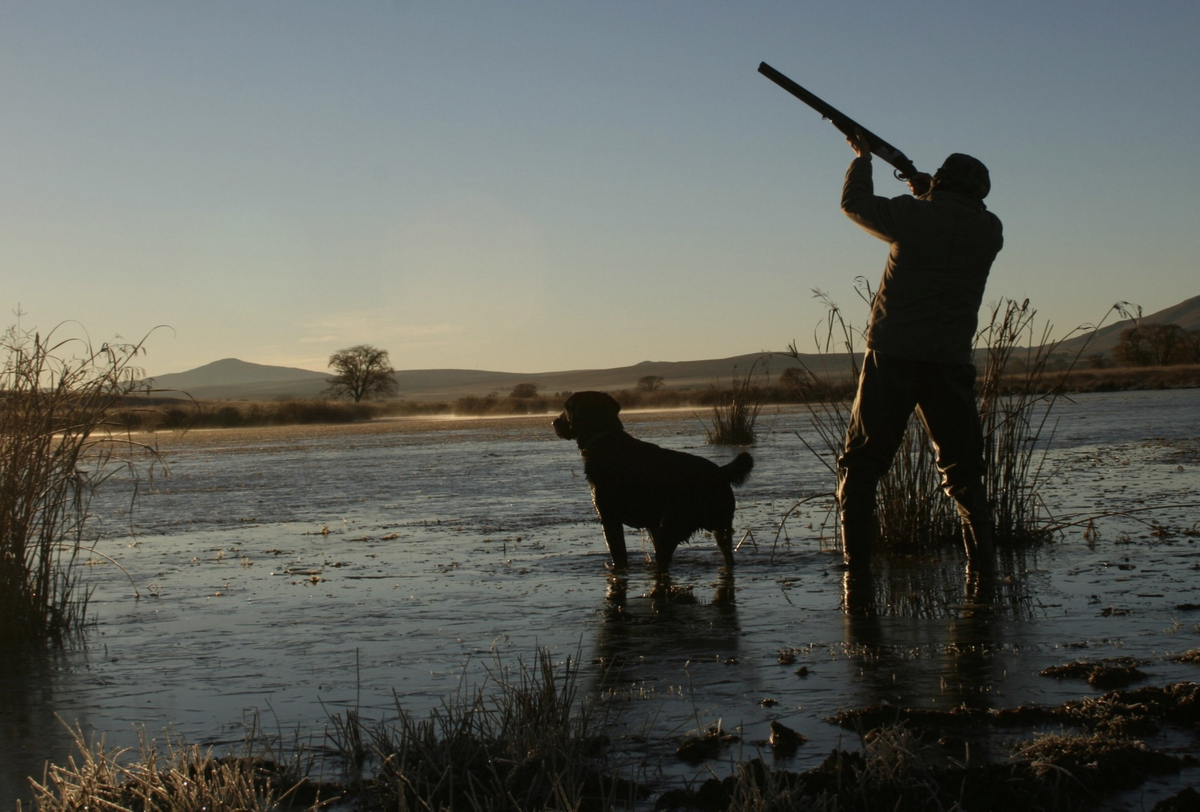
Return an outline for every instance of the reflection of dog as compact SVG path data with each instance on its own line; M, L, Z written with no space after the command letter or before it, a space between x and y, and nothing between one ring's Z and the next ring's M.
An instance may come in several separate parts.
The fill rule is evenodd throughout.
M753 458L744 451L724 467L698 456L667 449L634 438L624 431L618 415L620 404L603 392L578 392L565 401L565 411L552 423L558 437L575 440L584 459L584 470L615 568L622 569L628 565L623 525L646 529L653 543L658 573L666 574L676 547L700 529L712 531L728 567L733 565L732 523L736 505L731 486L743 484L753 467Z

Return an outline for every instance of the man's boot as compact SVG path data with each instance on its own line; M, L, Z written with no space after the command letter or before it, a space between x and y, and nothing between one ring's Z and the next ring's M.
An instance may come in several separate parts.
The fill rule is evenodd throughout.
M842 586L843 590L842 609L848 615L860 617L873 617L875 613L875 606L874 581L868 571L857 571L848 569L843 575Z
M965 550L967 557L967 578L968 592L976 592L981 602L991 602L988 596L995 571L995 552L993 536L993 524L990 510L985 495L979 494L969 505L958 504Z
M842 513L841 526L843 561L848 571L857 574L869 573L871 557L877 522L876 515L872 512L867 514L851 513Z
M966 553L969 562L983 567L994 565L995 553L992 526L988 517L975 517L962 520L962 531Z

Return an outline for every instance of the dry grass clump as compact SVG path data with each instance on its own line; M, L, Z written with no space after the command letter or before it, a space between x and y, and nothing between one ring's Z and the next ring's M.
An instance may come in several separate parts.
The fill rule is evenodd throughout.
M75 562L88 539L88 509L93 490L116 472L134 470L134 459L147 450L108 422L108 413L129 394L140 388L141 373L131 363L142 352L141 344L105 344L95 348L89 341L26 333L11 327L0 340L0 645L26 647L63 643L84 621L88 593L78 590Z
M712 427L705 426L708 444L748 446L756 443L755 424L767 396L766 391L759 385L759 379L766 376L765 370L761 371L757 360L744 377L734 380L729 390L716 385L712 388L715 398L712 406Z
M1078 661L1057 666L1052 666L1042 670L1040 675L1057 679L1079 679L1087 681L1091 685L1104 689L1123 688L1136 682L1146 680L1148 675L1137 668L1138 663L1130 658L1118 658L1117 660L1093 662L1087 661Z
M334 718L336 747L352 772L351 789L363 808L375 810L541 810L546 809L605 810L628 803L643 794L636 784L611 775L606 758L607 742L591 702L576 702L577 664L569 659L559 672L548 652L541 651L534 668L519 667L516 677L498 665L490 674L499 692L489 696L479 688L432 712L426 720L415 719L397 704L397 721L367 729L353 712Z
M130 758L130 748L109 749L103 740L88 745L79 729L74 732L79 758L70 758L66 766L49 766L41 782L33 781L33 808L41 812L73 812L77 810L104 810L136 812L195 812L199 810L235 810L253 812L276 810L319 810L341 797L338 787L316 784L306 779L298 757L286 762L277 759L272 747L252 733L242 755L216 758L210 749L170 741L162 748L142 732L135 758Z
M1039 736L1016 752L1015 758L1023 762L1036 780L1051 784L1060 794L1084 794L1097 796L1119 790L1139 786L1150 776L1178 773L1184 764L1179 758L1150 749L1142 741L1096 733L1082 734L1047 734Z

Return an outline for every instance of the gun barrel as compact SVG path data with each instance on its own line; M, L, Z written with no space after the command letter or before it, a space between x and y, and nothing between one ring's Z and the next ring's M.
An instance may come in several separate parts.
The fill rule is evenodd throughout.
M875 134L763 61L757 69L760 73L811 107L833 123L839 130L848 136L853 136L857 130L865 136L872 152L897 169L897 177L904 180L918 174L916 167L902 152Z

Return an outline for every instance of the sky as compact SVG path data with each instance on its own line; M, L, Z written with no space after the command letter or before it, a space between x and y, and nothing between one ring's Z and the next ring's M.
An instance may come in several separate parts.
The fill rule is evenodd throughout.
M992 172L989 206L1004 222L1006 244L993 267L984 306L1027 297L1056 335L1105 318L1113 302L1130 301L1151 313L1200 293L1200 4L1192 0L1069 0L829 2L341 0L6 0L0 8L0 284L5 325L145 343L140 365L150 375L186 371L223 358L323 371L332 352L363 342L384 348L397 370L447 368L542 372L714 358L813 345L826 312L813 290L828 292L854 322L866 319L854 280L878 281L888 247L851 224L838 209L841 181L853 153L835 127L756 72L764 60L896 145L927 172L953 151L980 157ZM906 190L877 159L876 193L895 197Z

